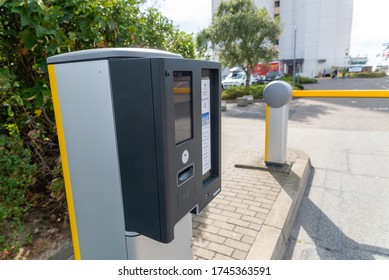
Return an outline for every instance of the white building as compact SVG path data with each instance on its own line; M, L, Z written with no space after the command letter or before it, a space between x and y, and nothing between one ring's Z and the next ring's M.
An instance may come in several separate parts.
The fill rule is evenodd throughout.
M297 70L302 76L313 77L324 71L329 74L333 67L348 65L351 35L353 8L353 0L254 0L255 4L260 8L265 7L272 17L280 17L282 33L279 39L279 60L281 60L287 65L286 70L288 73L292 73L293 65L293 59L296 58L296 62ZM217 6L222 0L212 0L212 8L214 13ZM294 41L296 37L296 55L294 58Z

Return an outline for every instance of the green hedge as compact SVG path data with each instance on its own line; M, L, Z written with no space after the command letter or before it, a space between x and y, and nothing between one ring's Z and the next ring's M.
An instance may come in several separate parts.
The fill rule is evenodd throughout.
M311 84L319 82L315 79L312 79L307 77L301 76L296 76L296 82L300 84ZM292 84L293 78L292 76L286 76L281 79L282 80L286 81Z
M23 147L23 142L17 136L11 137L0 135L0 225L0 260L3 254L17 252L19 247L30 242L31 237L24 228L21 221L23 216L30 206L28 198L29 194L29 186L34 184L37 169L35 165L31 163L31 154L29 150Z
M227 89L222 92L222 100L234 100L239 97L241 97L247 95L252 95L254 99L262 99L263 97L263 91L266 86L266 84L255 84L248 87L244 86L238 87L231 87ZM304 90L304 86L300 84L295 84L294 89L300 90Z
M13 138L0 135L0 202L0 221L4 221L7 219L19 219L23 216L24 211L28 209L29 204L27 200L27 194L29 186L33 184L35 180L36 166L30 163L31 158L31 154L29 150L23 147L23 142L16 137Z
M363 72L359 73L350 73L350 77L353 78L380 78L387 77L386 73L381 72L377 73L371 72Z
M248 87L244 86L238 87L231 87L227 89L222 92L222 99L225 100L232 100L238 98L236 97L241 97L247 95L252 95L254 99L261 99L263 95L263 91L266 85L252 85Z
M300 90L304 90L304 86L301 84L296 83L293 89Z

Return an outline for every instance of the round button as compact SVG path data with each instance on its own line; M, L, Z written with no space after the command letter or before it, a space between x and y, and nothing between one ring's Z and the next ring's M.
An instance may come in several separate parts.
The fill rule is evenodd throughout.
M182 160L183 164L186 164L188 162L189 158L189 154L188 150L184 150L182 154Z

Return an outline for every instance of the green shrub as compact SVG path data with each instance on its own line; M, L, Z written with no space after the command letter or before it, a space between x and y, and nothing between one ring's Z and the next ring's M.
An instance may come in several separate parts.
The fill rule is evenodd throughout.
M261 99L263 95L262 96L265 85L262 85L254 84L248 87L244 86L240 87L231 87L223 91L222 95L222 99L225 100L232 100L238 98L236 97L241 97L247 95L252 95L254 99Z
M315 79L310 78L301 76L300 75L297 79L300 85L301 84L311 84L319 82Z
M225 100L234 100L239 97L241 97L247 95L252 95L254 99L262 99L263 97L263 91L266 86L266 84L254 84L249 87L244 86L238 87L231 87L227 89L222 92L222 99ZM300 90L304 90L304 86L301 84L296 83L293 89ZM293 84L290 80L289 84Z
M304 90L304 86L301 84L295 83L297 84L295 84L293 89L300 90Z
M20 247L31 242L33 238L28 229L23 226L23 216L30 206L28 199L28 193L30 185L35 184L36 166L30 163L31 157L30 151L23 147L22 141L16 137L12 138L0 134L0 226L0 259L5 259L9 258L18 251Z
M0 191L0 221L4 221L8 219L20 220L24 212L28 209L29 205L27 197L29 186L33 184L36 170L36 166L30 163L31 157L30 151L23 147L22 141L1 135L0 138Z
M266 85L254 84L249 87L249 95L252 95L254 99L261 99L263 96L263 91Z
M302 76L296 76L296 83L301 84L310 84L317 83L317 80L315 79L310 78ZM286 82L292 83L293 81L293 77L291 76L286 76L281 79L281 80L288 81Z
M14 220L9 220L6 225L2 225L0 228L0 260L7 259L14 259L15 254L19 251L20 247L30 244L32 241L32 234L31 229L24 226L22 222Z
M359 73L350 73L350 77L353 78L382 78L387 76L386 73L381 72L377 73L371 72L363 72Z
M235 99L242 96L246 95L247 91L245 86L240 86L242 87L230 87L226 89L222 92L222 99L225 100L230 100Z

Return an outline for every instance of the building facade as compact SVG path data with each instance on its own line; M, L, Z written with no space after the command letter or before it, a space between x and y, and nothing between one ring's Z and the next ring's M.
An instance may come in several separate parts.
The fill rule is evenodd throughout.
M254 0L255 4L260 8L265 7L271 16L280 18L282 33L279 39L279 60L283 61L285 71L291 74L293 70L293 61L296 60L296 71L303 76L310 77L314 77L319 75L324 72L329 73L333 67L340 67L347 66L349 62L349 53L351 38L353 7L353 0ZM212 0L212 5L213 13L222 0Z

